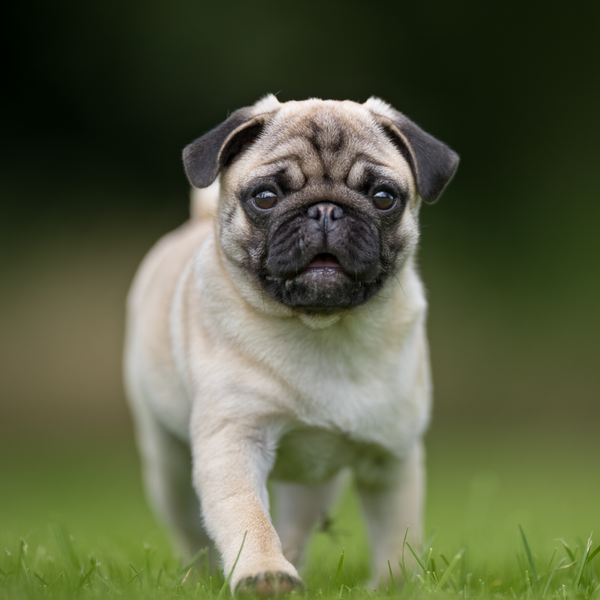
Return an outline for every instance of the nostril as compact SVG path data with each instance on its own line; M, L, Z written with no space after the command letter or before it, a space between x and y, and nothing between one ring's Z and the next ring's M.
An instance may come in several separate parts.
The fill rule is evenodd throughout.
M312 205L308 210L307 214L309 218L316 219L320 219L321 217L321 211L319 205Z
M342 208L334 204L331 208L330 216L332 220L340 219L343 215L343 211Z
M343 209L339 206L335 204L326 202L322 202L310 207L307 212L307 216L312 219L321 220L336 220L342 218L343 214Z

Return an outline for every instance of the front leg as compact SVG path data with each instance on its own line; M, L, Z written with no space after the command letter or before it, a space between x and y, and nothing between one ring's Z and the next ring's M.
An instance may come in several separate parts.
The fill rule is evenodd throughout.
M402 559L405 534L407 542L418 552L422 531L422 507L424 500L424 452L420 440L414 446L410 455L403 461L391 461L387 466L387 474L379 481L369 480L368 473L356 473L358 489L363 507L371 544L372 564L371 583L377 586L382 579L388 580L390 567L395 578L402 579L402 571L399 565ZM404 554L407 567L412 568L414 561L411 551L406 547Z
M277 438L268 427L256 424L240 423L230 415L222 420L195 418L192 431L193 477L195 486L200 498L205 526L221 555L225 576L231 572L239 552L239 558L231 579L231 592L255 594L261 596L277 596L302 587L302 583L294 566L284 558L280 542L270 519L266 480L273 463Z

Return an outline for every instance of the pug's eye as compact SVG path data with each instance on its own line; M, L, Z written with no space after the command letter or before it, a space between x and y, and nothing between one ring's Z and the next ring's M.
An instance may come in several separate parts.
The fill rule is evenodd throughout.
M372 200L376 207L381 210L388 210L395 204L396 200L396 195L390 190L385 189L381 189L372 194Z
M254 202L258 208L263 209L269 209L273 207L276 203L278 198L276 193L270 190L263 190L255 194L253 198Z

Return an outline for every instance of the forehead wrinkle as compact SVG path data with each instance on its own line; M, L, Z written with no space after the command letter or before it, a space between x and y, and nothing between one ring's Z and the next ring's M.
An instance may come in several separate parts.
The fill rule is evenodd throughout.
M408 187L405 191L410 191L411 187L410 180L407 180L406 174L386 164L373 160L369 155L362 155L354 162L347 175L346 183L350 188L357 189L363 184L368 175L375 175L376 177L385 178L395 181L403 188Z
M349 169L346 178L346 184L351 188L357 188L364 179L364 174L370 161L366 155L360 154L355 159Z
M283 168L287 167L291 163L298 163L298 155L294 153L295 154L290 154L279 157L274 158L265 162L261 164L261 167L268 167L272 165L279 166Z
M354 161L352 156L348 154L323 151L320 156L320 159L326 172L332 180L344 181Z
M263 163L251 170L244 180L244 185L248 185L254 180L261 177L272 177L282 172L288 178L290 183L293 188L299 189L305 184L306 178L299 164L297 155L293 154L274 159L270 161Z
M300 172L303 178L307 179L309 174L313 176L322 177L324 173L322 165L315 153L312 145L305 135L301 133L290 135L288 129L281 132L277 132L269 138L264 141L268 143L263 144L262 151L266 159L265 165L287 161L295 163L297 168L296 175Z
M320 105L295 114L280 114L267 126L267 130L259 142L269 163L285 160L295 160L305 179L329 177L336 180L344 181L349 179L354 165L362 157L375 163L380 162L377 157L389 166L396 162L390 155L394 150L377 124L359 114L348 114L329 106L325 108Z
M257 144L261 146L264 153L268 155L272 153L275 157L281 155L282 149L289 148L288 153L297 153L297 144L304 145L308 144L306 137L302 132L293 133L286 128L272 128L262 136Z

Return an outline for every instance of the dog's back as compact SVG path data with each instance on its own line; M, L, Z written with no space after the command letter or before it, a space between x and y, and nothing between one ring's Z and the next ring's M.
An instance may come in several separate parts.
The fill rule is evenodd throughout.
M191 219L159 240L142 261L131 287L127 300L127 326L124 359L125 386L134 412L143 411L149 400L154 405L162 404L162 399L156 398L154 404L149 396L170 394L174 382L178 381L173 356L169 320L173 298L179 280L194 253L212 230L219 184L207 190L191 190Z

